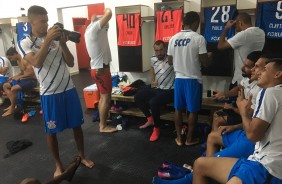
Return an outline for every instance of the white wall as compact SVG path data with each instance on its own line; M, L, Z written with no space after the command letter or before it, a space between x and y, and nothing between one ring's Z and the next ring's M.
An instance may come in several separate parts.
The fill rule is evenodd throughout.
M73 23L72 18L87 18L88 15L87 6L78 6L80 7L75 7L69 8L59 9L59 12L61 9L61 13L62 17L60 17L59 22L63 23L64 24L64 28L68 30L74 30L73 27ZM76 52L77 54L76 46L74 42L69 41L67 44L71 52L74 56L74 62L75 64L70 70L71 73L75 73L79 72L79 70L77 56Z
M0 24L0 28L2 31L2 33L0 33L0 54L1 54L0 56L5 56L5 54L6 50L12 46L13 37L12 34L12 29L10 25L6 24L2 24L1 26Z
M79 9L82 8L79 6L84 6L92 4L104 3L106 7L110 7L115 15L115 7L122 6L136 5L140 4L150 6L149 15L153 16L154 10L154 3L161 2L161 0L132 0L128 1L122 0L87 0L79 1L71 0L73 1L60 0L62 1L49 0L47 4L45 0L25 0L21 1L15 0L5 1L5 4L2 4L1 8L9 10L10 11L0 11L0 18L15 17L20 16L20 8L23 7L27 10L31 5L39 5L44 7L47 9L49 18L49 25L52 25L59 20L64 23L66 29L73 30L72 21L70 22L71 17L82 17L86 16L86 11ZM109 37L112 56L113 61L111 67L113 71L118 71L118 62L117 41L116 24L114 16L110 21ZM204 90L210 89L213 90L218 89L222 90L226 90L231 80L231 77L219 77L203 76L204 86ZM126 73L131 81L133 81L140 78L149 81L149 75L148 71L143 73ZM190 0L191 4L192 10L198 11L200 10L201 0ZM76 49L74 43L68 43L71 51L76 57ZM76 62L75 67L71 69L71 72L78 73L78 67ZM80 7L80 8L71 8L64 9L68 7ZM254 0L247 0L250 1L256 1ZM64 16L65 13L68 16Z

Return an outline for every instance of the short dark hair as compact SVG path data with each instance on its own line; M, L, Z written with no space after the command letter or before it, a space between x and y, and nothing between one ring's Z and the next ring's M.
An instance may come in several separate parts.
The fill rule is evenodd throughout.
M28 10L28 18L30 19L32 16L37 15L46 15L48 14L47 10L43 7L35 5L31 6Z
M184 27L185 26L191 26L193 23L198 22L199 24L200 20L200 17L198 13L194 11L189 11L191 12L187 12L184 17L183 20Z
M239 13L237 17L237 20L241 21L246 24L252 24L251 16L248 14L244 12L243 13Z
M18 54L17 50L13 47L10 47L6 52L6 56L13 56L14 54Z
M262 56L262 51L254 51L250 53L247 57L247 59L251 60L252 62L256 63L258 59Z
M274 68L275 68L280 71L282 71L282 58L273 58L271 59L267 61L266 60L266 64L270 63L274 63Z
M154 45L158 45L156 46L163 45L165 48L166 46L165 42L161 40L156 40L158 41L155 41Z

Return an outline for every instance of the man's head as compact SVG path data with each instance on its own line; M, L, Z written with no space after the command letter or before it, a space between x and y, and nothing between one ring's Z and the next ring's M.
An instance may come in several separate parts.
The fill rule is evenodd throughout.
M154 49L156 57L160 60L163 60L165 58L166 54L166 47L165 43L161 40L159 40L155 42L154 45Z
M28 17L30 24L31 22L32 30L32 34L33 34L37 37L42 37L46 35L47 34L48 26L48 18L46 9L40 6L39 6L33 5L35 6L31 6L28 10Z
M8 59L12 62L17 62L18 58L18 54L17 50L13 47L11 47L6 51L6 55Z
M249 14L245 13L241 13L237 15L235 21L236 19L236 22L234 26L235 27L235 31L238 32L242 31L243 30L247 29L247 28L252 26L251 16Z
M255 65L251 70L252 74L251 75L251 80L258 80L259 74L264 68L266 63L269 59L269 57L265 55L262 55L257 61L255 64Z
M247 57L244 62L244 64L241 70L242 70L242 76L245 77L251 78L251 74L252 74L251 70L255 65L255 64L262 54L262 52L260 51L253 51L255 52L251 52Z
M260 73L259 71L258 86L262 88L266 88L273 87L277 85L282 84L282 58L273 58L275 59L270 59L270 60L266 62L266 64L264 68Z
M197 31L197 30L199 26L200 21L200 17L198 13L193 11L189 11L191 12L187 12L184 17L183 20L184 27L186 27L193 30L193 31Z

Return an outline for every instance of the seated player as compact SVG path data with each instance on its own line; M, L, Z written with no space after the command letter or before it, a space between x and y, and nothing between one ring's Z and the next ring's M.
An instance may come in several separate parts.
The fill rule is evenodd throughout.
M8 82L3 84L3 89L9 99L11 103L11 105L3 111L7 111L2 115L3 117L8 116L14 113L17 103L18 96L18 92L22 90L28 90L33 88L37 86L38 83L33 69L31 65L21 57L21 55L17 52L15 48L12 47L8 49L7 54L6 54L9 60L13 62L17 62L19 67L21 71L20 73L8 79Z
M173 102L174 96L174 85L175 73L172 65L168 65L168 58L166 54L166 47L164 41L159 40L154 43L154 47L155 55L151 59L151 67L150 71L151 77L151 88L146 88L139 90L137 94L134 96L135 102L144 114L148 121L143 125L138 128L142 128L140 129L146 128L149 126L154 126L153 132L150 138L150 141L154 141L158 140L160 133L160 109L167 104Z
M218 91L217 90L214 96L215 98L220 100L225 99L231 97L236 97L240 88L244 88L244 93L247 100L252 93L252 95L254 99L251 101L255 102L255 96L254 94L257 94L260 89L257 85L257 81L253 79L251 79L251 70L255 65L255 64L262 54L262 52L260 51L254 51L249 54L244 62L244 64L241 70L242 70L242 74L243 78L238 86L237 86L233 88L229 91L225 93ZM225 104L223 109L214 113L212 127L212 131L217 131L218 127L224 125L235 125L241 123L241 117L236 106L235 101L234 103L230 102L225 103Z
M202 184L209 183L209 177L219 183L237 184L241 183L256 184L260 184L271 183L271 177L279 183L282 183L282 161L281 157L282 147L280 146L282 143L282 128L281 124L282 112L282 95L282 58L280 59L272 59L267 62L263 71L259 74L258 83L259 87L263 88L257 96L255 110L253 115L251 118L248 114L251 104L251 99L243 99L243 90L241 90L237 99L237 104L242 117L244 130L249 140L256 143L255 149L252 155L249 156L248 159L244 158L208 157L202 157L197 159L194 164L194 171L193 184Z

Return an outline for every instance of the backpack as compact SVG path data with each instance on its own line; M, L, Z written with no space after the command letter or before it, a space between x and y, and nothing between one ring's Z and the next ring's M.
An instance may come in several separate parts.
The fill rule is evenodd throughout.
M138 79L128 86L122 88L123 95L126 96L133 96L137 93L138 89L146 85L144 81L140 79Z
M32 145L32 142L28 141L29 140L21 139L23 140L11 141L8 142L7 141L6 146L8 150L10 152L5 155L4 154L4 158L6 158L26 148Z

